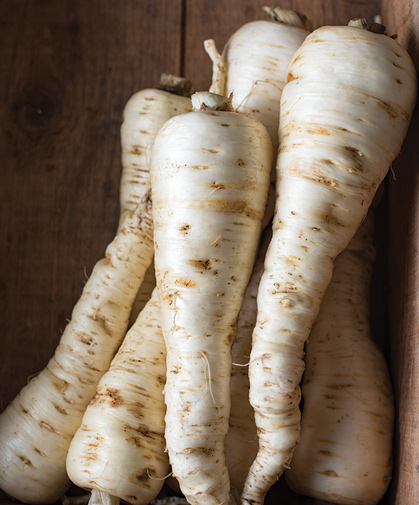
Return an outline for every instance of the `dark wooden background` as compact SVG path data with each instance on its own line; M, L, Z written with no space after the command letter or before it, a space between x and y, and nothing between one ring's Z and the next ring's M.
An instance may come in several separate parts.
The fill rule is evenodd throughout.
M211 78L211 64L201 44L207 38L214 38L220 51L232 32L246 22L265 18L262 0L1 0L0 5L0 297L0 410L4 409L31 375L42 369L53 352L89 273L113 237L117 226L119 205L120 151L119 131L123 106L133 93L145 87L155 87L162 72L186 76L194 82L194 90L208 89ZM387 191L380 208L377 226L378 258L373 313L375 333L389 360L397 397L398 414L396 435L395 474L391 488L383 503L407 505L419 504L419 260L417 254L419 233L418 118L416 114L406 143L386 183ZM345 24L353 17L370 17L380 13L389 33L397 33L401 44L408 49L419 69L419 3L415 0L283 0L280 6L296 9L305 14L316 27L326 24ZM285 492L281 504L312 503ZM0 498L0 503L8 503L7 498Z

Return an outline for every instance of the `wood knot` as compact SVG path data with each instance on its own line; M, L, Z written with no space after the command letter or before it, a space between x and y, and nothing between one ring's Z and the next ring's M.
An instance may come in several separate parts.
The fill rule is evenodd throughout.
M21 132L34 139L44 135L45 131L57 131L61 115L56 103L51 98L53 94L44 89L35 87L24 90L22 94L12 105L12 118L15 125Z

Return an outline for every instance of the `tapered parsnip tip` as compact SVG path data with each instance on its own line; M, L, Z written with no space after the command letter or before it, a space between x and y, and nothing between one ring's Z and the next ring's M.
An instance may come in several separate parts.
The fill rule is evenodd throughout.
M203 110L231 111L232 111L232 93L228 98L222 95L206 91L202 92L197 92L192 95L191 99L192 103L192 107L194 111Z
M119 505L120 501L119 497L112 496L105 492L99 490L93 489L89 500L88 505Z
M165 91L175 94L183 96L190 96L190 91L192 87L192 82L184 77L175 76L170 74L163 73L160 78L159 88Z
M285 9L278 7L269 7L265 6L263 9L270 17L272 21L283 23L292 26L300 27L308 31L313 31L313 26L306 16L299 12L294 10L289 9Z

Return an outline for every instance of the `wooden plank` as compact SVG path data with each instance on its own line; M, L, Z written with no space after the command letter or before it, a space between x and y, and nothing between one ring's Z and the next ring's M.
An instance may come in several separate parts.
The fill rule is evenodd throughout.
M417 107L409 132L401 153L393 166L395 176L389 179L388 244L389 311L391 328L391 364L397 401L397 417L394 478L391 489L391 502L395 505L403 505L417 502L419 494L419 434L417 428L419 421L419 261L418 252L419 224L419 175L418 168L419 152L418 147L419 119L419 111ZM419 4L414 0L399 2L383 0L382 13L383 23L387 28L388 33L397 34L399 43L408 50L414 61L417 71L419 70Z
M144 87L155 87L162 72L179 74L181 46L181 1L126 0L122 3L116 0L98 1L4 0L0 8L0 75L1 172L0 199L1 203L0 226L3 238L0 245L1 345L0 393L2 410L31 376L42 368L52 354L72 309L95 262L101 258L116 229L119 207L120 145L119 131L123 107L131 94Z

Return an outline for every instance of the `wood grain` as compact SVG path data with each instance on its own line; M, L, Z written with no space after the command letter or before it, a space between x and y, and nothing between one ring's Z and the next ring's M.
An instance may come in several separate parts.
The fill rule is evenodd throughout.
M417 502L419 494L419 397L419 264L418 255L419 219L419 146L418 142L419 122L419 111L417 107L408 135L400 155L393 165L394 177L389 178L388 237L388 277L389 281L388 302L391 337L391 366L397 401L397 416L394 478L390 492L392 505L403 505ZM408 50L414 61L417 71L419 71L419 4L413 0L402 2L393 2L384 0L382 8L383 21L389 33L397 34L399 43Z
M88 275L114 235L118 219L120 163L119 131L123 107L131 94L143 87L155 87L162 72L184 75L193 81L195 90L207 89L211 81L211 63L203 48L204 39L214 38L220 51L230 35L244 23L257 19L266 19L263 0L123 0L59 0L3 0L0 4L0 227L3 235L0 244L0 357L0 412L31 376L42 369L53 352ZM382 504L405 505L416 503L419 492L419 437L417 428L419 421L419 339L419 270L416 245L419 236L418 113L416 113L409 135L400 157L394 165L396 180L388 179L388 192L379 211L379 241L383 255L377 281L384 271L390 280L377 283L376 332L384 336L389 319L390 329L381 342L389 356L398 400L398 416L395 477L392 487ZM401 44L408 49L419 69L419 6L415 0L284 0L280 6L297 9L308 17L315 27L327 24L345 24L353 17L373 18L380 11L390 33L397 33ZM309 505L312 500L292 494L281 481L270 493L268 502L286 505ZM11 501L0 497L0 505Z

